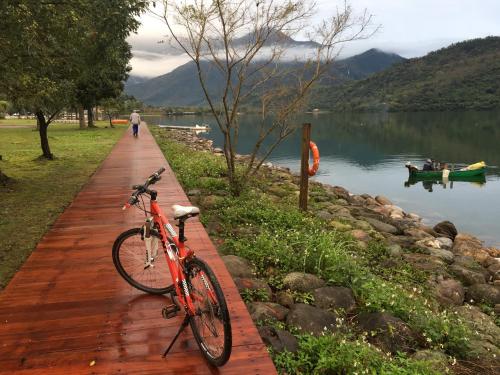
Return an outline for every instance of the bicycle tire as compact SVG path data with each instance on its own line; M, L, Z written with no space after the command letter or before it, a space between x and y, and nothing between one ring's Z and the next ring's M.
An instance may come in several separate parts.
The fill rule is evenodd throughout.
M193 302L197 311L196 315L190 319L190 324L196 341L205 358L213 365L219 367L224 365L229 359L232 348L232 338L230 318L223 292L215 275L211 269L205 262L198 258L193 258L185 264L188 287L191 293L203 294L202 310L194 298ZM224 336L222 339L222 347L219 352L213 352L207 338L200 329L198 322L202 320L206 312L210 315L209 319L217 319L222 329L220 330ZM217 307L209 300L206 285L211 286L217 300ZM200 277L194 280L196 274L200 275L200 270L206 277L206 282ZM215 323L212 320L212 328L215 328ZM201 286L194 286L200 284Z
M174 287L171 281L169 270L163 255L160 241L158 252L158 262L166 263L155 267L144 268L145 244L143 248L139 242L137 247L131 251L125 248L125 244L129 246L127 241L131 239L136 241L139 239L142 243L144 242L141 238L141 228L134 228L124 232L118 236L113 245L112 254L113 262L119 274L131 285L135 288L150 294L160 295L172 292ZM138 269L138 274L133 273L128 265L129 258L136 264L133 269ZM127 266L123 265L127 259ZM140 268L142 263L142 271Z

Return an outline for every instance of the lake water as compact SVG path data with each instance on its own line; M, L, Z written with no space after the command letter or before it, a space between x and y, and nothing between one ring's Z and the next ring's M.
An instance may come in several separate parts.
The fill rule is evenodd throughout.
M319 173L313 178L325 183L342 186L356 194L384 195L408 212L414 212L423 217L425 223L432 225L443 220L451 220L459 231L470 233L478 237L488 245L500 246L500 144L500 111L486 112L410 113L326 114L305 115L299 121L312 123L312 139L319 147L321 158ZM404 163L410 161L420 167L426 158L461 164L468 164L483 160L489 165L485 183L475 182L453 182L446 185L420 182L408 185L408 173ZM278 147L268 160L298 172L300 165L300 130ZM211 126L212 130L202 136L214 140L215 146L222 146L222 138L213 117L180 116L163 118L144 118L151 124L191 125L205 123ZM242 114L238 153L249 153L256 135L255 127L256 117Z

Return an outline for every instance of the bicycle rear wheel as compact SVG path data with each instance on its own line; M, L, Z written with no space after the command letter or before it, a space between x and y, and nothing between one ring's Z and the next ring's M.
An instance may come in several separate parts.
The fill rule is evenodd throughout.
M157 236L153 238L157 245L150 255L149 260L145 241L141 238L141 228L134 228L122 233L115 241L112 252L113 261L116 268L119 273L129 284L138 289L151 294L163 294L171 292L174 288L167 263L163 253L161 241Z
M204 356L212 365L221 366L227 362L230 356L232 347L232 337L230 319L225 299L221 288L213 272L205 262L197 258L193 258L186 263L187 279L190 294L194 304L196 313L190 320L190 324L195 338Z

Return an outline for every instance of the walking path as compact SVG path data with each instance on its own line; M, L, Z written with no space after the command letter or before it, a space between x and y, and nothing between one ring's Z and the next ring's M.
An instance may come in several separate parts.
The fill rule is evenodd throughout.
M222 369L211 368L203 358L189 328L184 331L165 360L160 357L175 334L183 318L180 313L176 318L166 320L161 317L161 307L171 303L169 296L150 296L129 286L116 272L111 257L111 247L116 237L124 230L142 225L143 215L137 210L122 211L121 207L128 198L133 184L143 183L148 176L162 166L167 167L161 181L154 186L159 194L159 202L171 218L171 204L190 204L187 198L146 126L141 126L139 139L135 139L127 132L83 189L40 242L35 250L4 291L0 293L0 373L53 374L247 374L276 374L275 369L269 356L228 272L200 222L195 218L189 221L185 231L189 246L212 266L224 290L229 307L233 331L233 351L229 361ZM21 228L12 236L23 236Z

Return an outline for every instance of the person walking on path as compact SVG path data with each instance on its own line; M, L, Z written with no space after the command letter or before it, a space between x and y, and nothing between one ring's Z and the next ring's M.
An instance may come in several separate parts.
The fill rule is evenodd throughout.
M141 120L140 116L137 112L137 110L135 110L131 113L130 117L130 121L132 125L133 129L133 136L137 137L138 135L139 123L140 125Z

